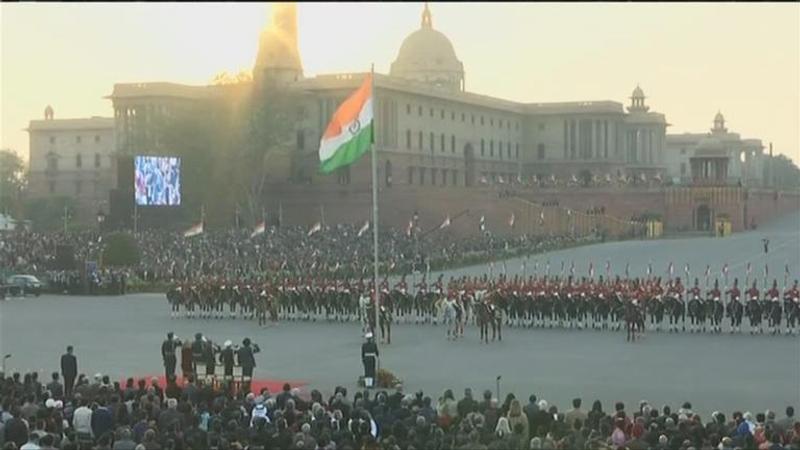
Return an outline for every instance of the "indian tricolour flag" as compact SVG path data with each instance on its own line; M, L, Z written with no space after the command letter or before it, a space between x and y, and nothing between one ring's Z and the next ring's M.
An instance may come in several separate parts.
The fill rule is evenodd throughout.
M202 220L201 222L191 227L187 230L184 233L184 237L192 237L203 233L204 229Z
M357 161L362 155L368 151L373 140L373 110L372 75L368 74L357 91L344 101L335 112L322 137L319 150L320 166L320 172L329 173L341 167L347 166Z

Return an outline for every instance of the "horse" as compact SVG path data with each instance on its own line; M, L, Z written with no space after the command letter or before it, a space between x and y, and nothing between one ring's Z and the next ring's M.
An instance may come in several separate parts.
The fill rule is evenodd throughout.
M750 333L755 334L757 326L762 334L763 333L762 318L763 313L760 302L754 298L747 302L745 308L745 312L748 317L750 325Z
M700 332L702 326L702 331L705 332L706 318L706 308L703 300L698 296L693 296L688 305L688 310L691 323L690 328L690 332Z

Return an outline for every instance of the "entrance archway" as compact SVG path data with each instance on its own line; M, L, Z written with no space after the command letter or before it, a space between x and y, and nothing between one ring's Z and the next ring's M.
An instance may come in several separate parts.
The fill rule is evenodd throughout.
M712 226L712 212L708 205L703 204L703 205L698 206L695 212L695 229L699 231L710 231Z
M465 168L464 173L464 180L465 186L470 186L474 185L475 181L475 160L474 151L470 143L465 144L464 151L463 150Z

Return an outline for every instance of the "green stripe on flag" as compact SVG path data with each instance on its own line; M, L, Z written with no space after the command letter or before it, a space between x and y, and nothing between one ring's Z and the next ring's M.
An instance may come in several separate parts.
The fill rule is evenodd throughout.
M330 173L337 169L351 164L355 162L365 153L369 150L372 139L373 123L372 120L369 125L363 128L348 141L341 146L333 153L331 157L324 161L320 161L320 171L323 173Z

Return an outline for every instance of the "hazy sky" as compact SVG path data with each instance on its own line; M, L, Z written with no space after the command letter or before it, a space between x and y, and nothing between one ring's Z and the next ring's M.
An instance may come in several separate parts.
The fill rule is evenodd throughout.
M724 113L730 130L775 144L775 151L800 160L800 4L614 4L431 3L434 27L448 35L465 67L467 90L517 101L536 102L610 99L624 103L637 83L642 85L652 109L666 114L670 132L707 132L718 109ZM40 119L47 104L53 105L56 118L112 116L111 102L102 98L110 93L115 82L167 81L204 85L220 70L250 69L255 59L259 31L268 23L269 3L220 4L5 4L0 5L1 24L0 85L0 148L11 148L28 157L28 136L23 130L31 119ZM387 73L404 37L419 27L422 3L369 4L320 3L298 5L300 49L306 75L367 70L373 61L377 72Z

